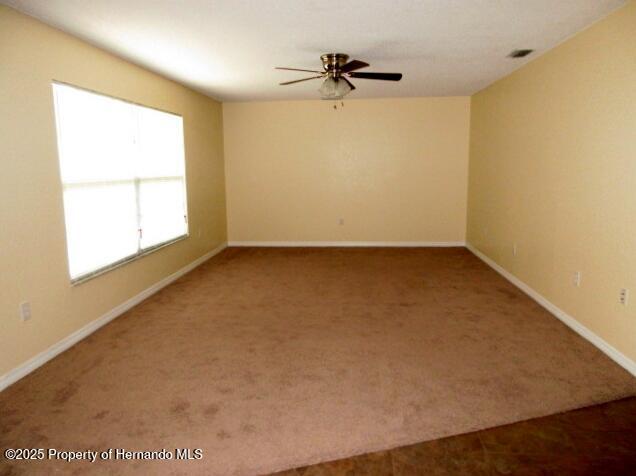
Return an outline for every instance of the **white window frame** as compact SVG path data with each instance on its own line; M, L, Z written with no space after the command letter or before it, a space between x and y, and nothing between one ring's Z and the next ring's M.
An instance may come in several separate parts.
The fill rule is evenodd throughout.
M74 187L86 187L103 185L107 186L126 183L134 183L135 189L138 233L137 246L137 252L117 260L113 262L73 278L70 274L70 265L68 253L68 242L66 242L67 256L67 268L71 285L77 285L152 253L158 250L190 237L189 228L187 190L187 166L185 140L183 145L184 163L183 176L175 176L139 178L105 181L88 181L63 183L60 157L61 153L59 136L60 132L60 123L57 116L58 110L54 86L59 85L98 95L113 100L175 116L181 118L183 125L183 116L172 112L134 102L64 82L53 80L52 85L52 94L54 102L57 141L58 145L58 162L60 183L63 192ZM141 182L152 182L155 181L183 181L185 233L160 243L145 247L141 246L142 233L139 198ZM134 138L136 144L139 138ZM66 212L64 218L66 222ZM183 132L185 137L185 128Z

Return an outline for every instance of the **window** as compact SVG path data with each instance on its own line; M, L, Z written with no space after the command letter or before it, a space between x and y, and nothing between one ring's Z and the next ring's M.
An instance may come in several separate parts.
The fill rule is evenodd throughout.
M56 115L60 169L63 188L68 255L71 280L76 282L188 235L182 117L155 110L55 82L53 86Z

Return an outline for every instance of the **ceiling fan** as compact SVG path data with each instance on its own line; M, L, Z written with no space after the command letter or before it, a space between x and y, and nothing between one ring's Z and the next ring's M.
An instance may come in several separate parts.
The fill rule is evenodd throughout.
M347 78L371 79L376 80L399 81L402 77L402 73L384 73L358 72L357 70L368 67L370 64L357 60L348 61L350 56L340 53L327 53L320 56L323 66L323 71L283 67L275 67L280 70L299 71L317 73L316 76L295 80L280 83L280 85L287 85L315 79L324 79L323 83L319 90L321 94L322 99L330 99L339 100L356 88Z

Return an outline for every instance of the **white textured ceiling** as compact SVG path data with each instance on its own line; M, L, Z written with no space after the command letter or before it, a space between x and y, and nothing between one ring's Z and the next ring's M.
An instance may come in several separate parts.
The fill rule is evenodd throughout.
M349 97L384 97L469 95L483 88L624 4L625 0L0 0L4 3L134 62L223 101L318 98L319 80L278 87L279 82L309 76L305 73L274 71L274 66L320 69L320 53L342 52L371 64L365 71L403 72L405 78L399 83L358 79L354 81L358 88ZM537 52L524 59L507 59L512 49L533 48Z

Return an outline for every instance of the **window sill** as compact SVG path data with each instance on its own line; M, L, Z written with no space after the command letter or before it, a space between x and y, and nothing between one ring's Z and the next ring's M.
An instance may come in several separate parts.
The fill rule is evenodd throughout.
M73 286L79 285L85 282L102 275L108 272L123 266L129 263L137 260L168 246L188 238L190 234L186 233L186 234L164 242L160 243L117 261L108 265L75 278L71 279L70 284Z

